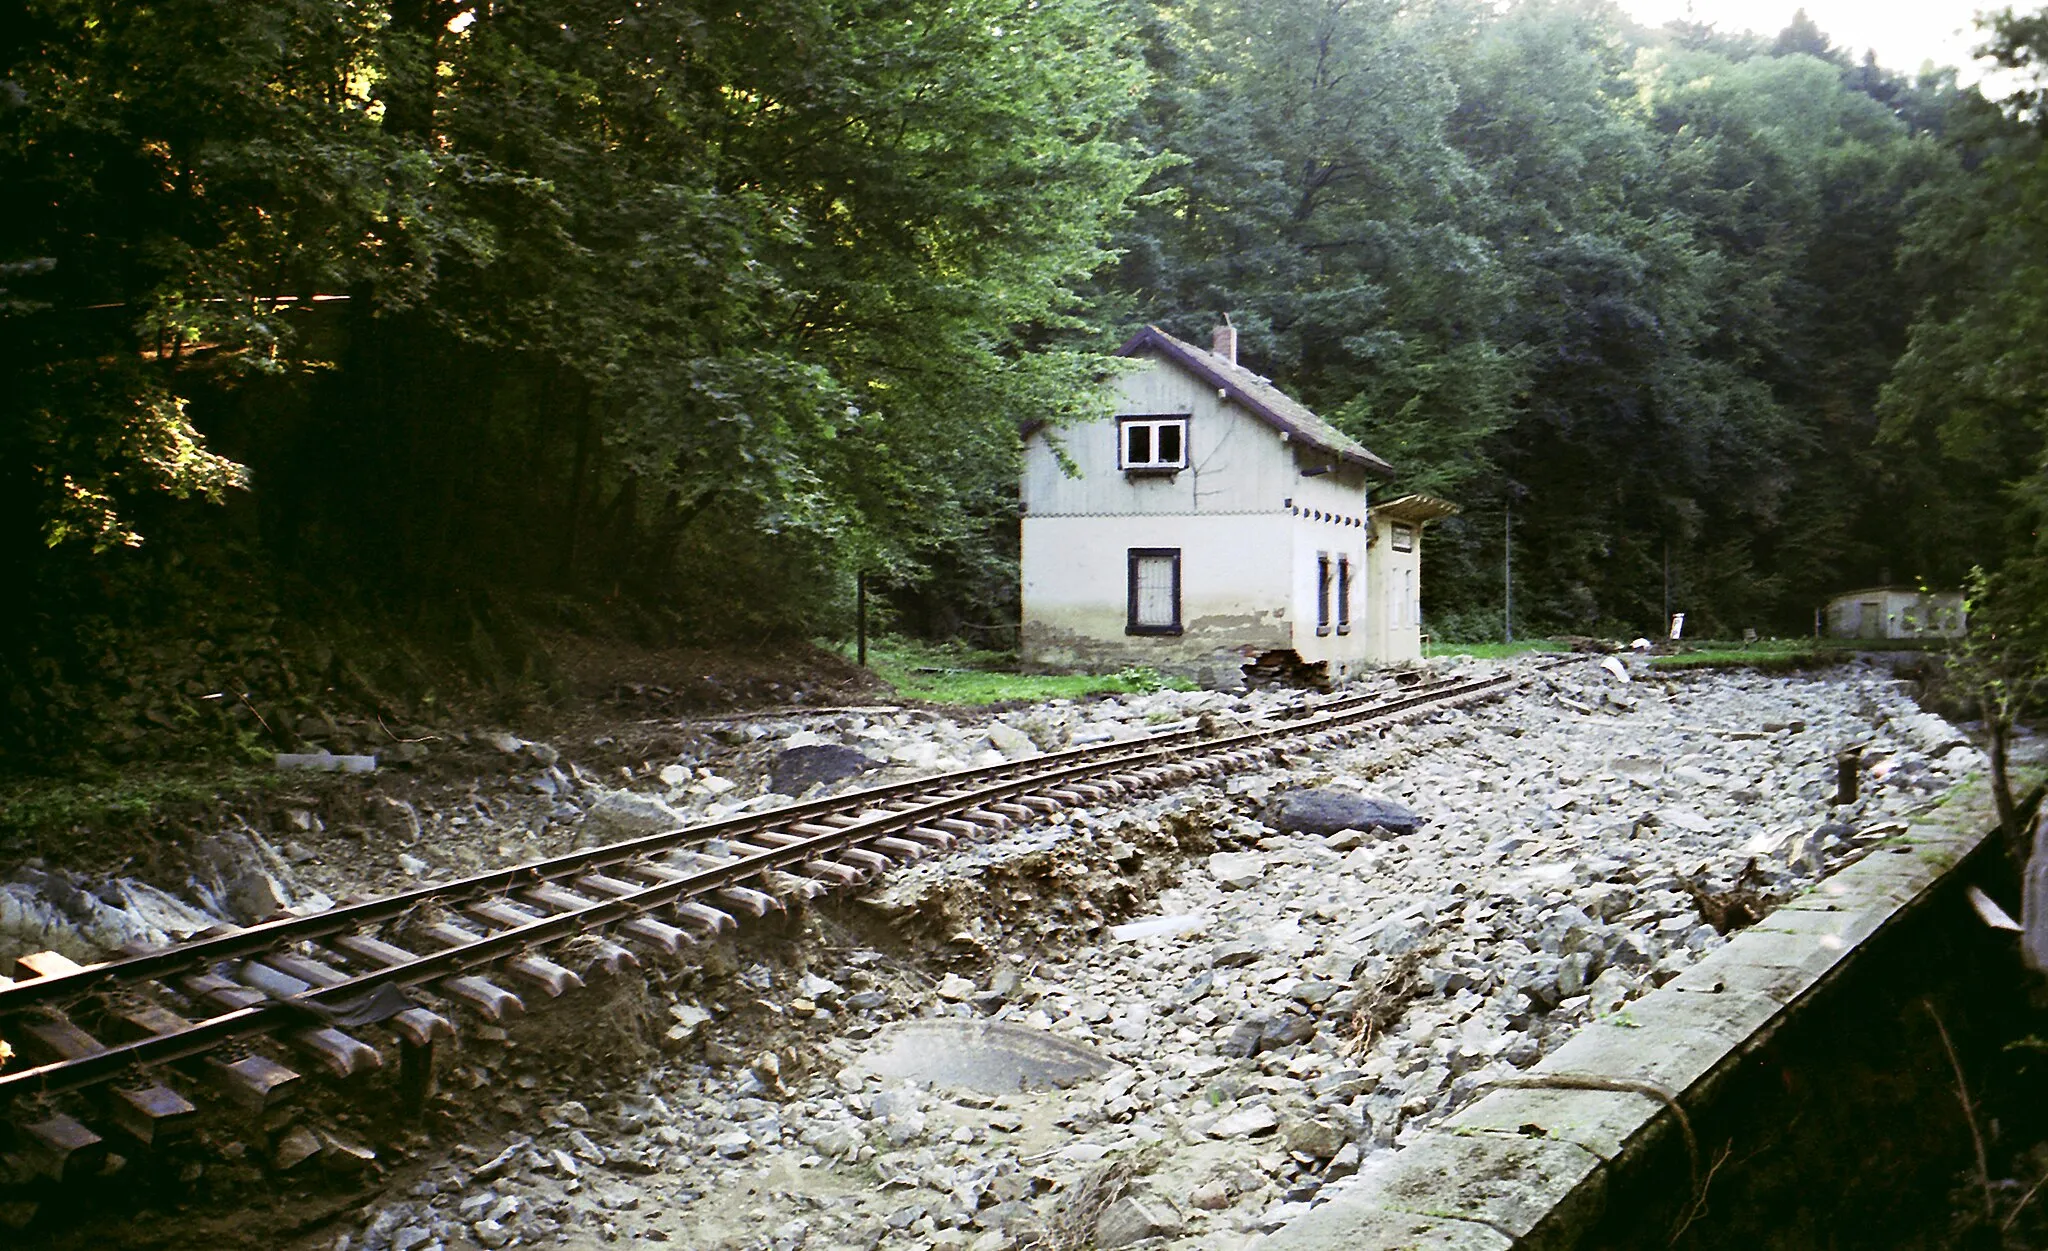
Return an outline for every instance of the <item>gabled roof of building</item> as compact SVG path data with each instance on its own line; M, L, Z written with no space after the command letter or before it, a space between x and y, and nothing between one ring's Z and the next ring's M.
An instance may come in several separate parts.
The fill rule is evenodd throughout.
M1151 350L1161 354L1227 395L1264 422L1293 439L1357 465L1378 476L1391 477L1395 471L1391 465L1261 377L1219 355L1179 339L1150 324L1131 337L1117 351L1117 355L1129 357Z
M1385 517L1391 520L1419 524L1455 515L1462 510L1456 505L1434 496L1419 493L1406 495L1370 508L1368 513L1375 518Z

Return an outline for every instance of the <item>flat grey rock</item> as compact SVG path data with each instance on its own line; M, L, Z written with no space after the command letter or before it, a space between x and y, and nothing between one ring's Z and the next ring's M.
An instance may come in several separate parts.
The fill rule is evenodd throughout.
M1087 1046L1033 1028L1000 1021L954 1019L902 1022L880 1034L861 1064L882 1076L1001 1094L1032 1088L1065 1087L1109 1071L1112 1061Z

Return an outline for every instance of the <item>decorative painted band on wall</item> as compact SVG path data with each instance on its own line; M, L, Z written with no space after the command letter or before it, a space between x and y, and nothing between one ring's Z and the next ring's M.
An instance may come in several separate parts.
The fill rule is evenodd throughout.
M1290 516L1345 528L1360 528L1365 524L1364 518L1289 505L1278 509L1192 510L1042 511L1028 510L1021 515L1033 519L1070 518L1135 518L1253 516Z

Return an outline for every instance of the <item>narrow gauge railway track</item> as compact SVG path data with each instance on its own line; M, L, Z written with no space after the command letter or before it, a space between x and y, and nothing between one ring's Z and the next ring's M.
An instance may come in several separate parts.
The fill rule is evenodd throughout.
M1507 676L1418 687L1396 698L1340 697L1311 705L1299 719L1216 736L1195 727L1071 749L1001 766L961 771L719 820L240 929L84 967L49 952L24 957L0 986L0 1032L33 1064L0 1075L0 1096L17 1128L17 1141L47 1174L62 1179L105 1149L99 1134L46 1097L96 1086L87 1117L147 1146L188 1128L199 1109L169 1082L201 1081L231 1104L260 1113L291 1097L302 1076L244 1040L271 1035L333 1076L345 1078L384 1067L384 1051L348 1031L376 1027L396 1037L401 1095L415 1106L432 1093L435 1046L456 1034L448 1004L499 1022L525 1011L521 992L554 998L582 985L585 974L638 965L637 947L668 954L737 926L736 913L758 916L837 887L859 886L891 866L991 830L1269 760L1286 746L1326 746L1400 715L1496 697L1525 679Z

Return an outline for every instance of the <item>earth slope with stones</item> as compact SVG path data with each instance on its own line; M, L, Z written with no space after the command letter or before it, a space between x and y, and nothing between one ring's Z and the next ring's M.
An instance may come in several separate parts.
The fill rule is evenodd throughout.
M1853 667L1813 679L1723 675L1621 682L1589 665L1542 677L1506 700L1386 728L1352 746L1123 807L1092 809L902 871L864 899L816 907L771 941L720 949L654 992L662 1057L606 1091L481 1057L477 1082L509 1081L516 1124L409 1172L349 1230L304 1245L360 1249L665 1242L704 1248L1118 1247L1241 1248L1325 1197L1368 1158L1403 1141L1726 940L1720 929L1748 919L1857 856L1983 761L1955 729L1919 711L1883 670ZM926 1031L981 1021L1043 1034L1100 1063L1072 1086L990 1092L956 1080L922 1082L879 1060L903 1019ZM1283 832L1274 825L1290 796L1308 788L1374 797L1417 820L1323 834ZM1835 752L1865 743L1862 796L1833 806ZM1219 695L1153 696L1155 712L1230 707Z

